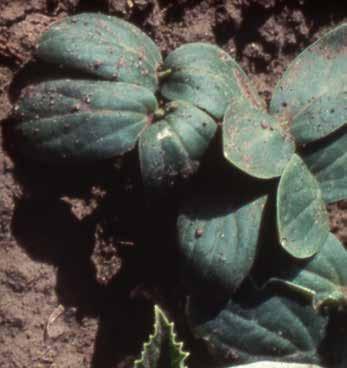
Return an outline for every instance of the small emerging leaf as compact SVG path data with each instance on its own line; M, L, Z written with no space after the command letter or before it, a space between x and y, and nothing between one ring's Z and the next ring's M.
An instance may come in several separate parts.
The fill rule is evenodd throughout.
M292 133L298 143L305 144L324 137L332 133L347 123L346 101L347 97L347 23L344 23L328 33L306 49L294 60L278 84L274 92L270 107L271 112L285 116L287 120L291 122Z
M119 82L74 80L63 79L46 82L26 88L18 104L16 113L18 118L15 130L19 144L19 149L26 155L41 161L64 163L73 162L86 163L121 155L130 150L135 146L140 135L149 123L152 113L157 107L156 98L150 91L143 87Z
M347 306L347 251L332 233L327 239L320 252L310 260L302 264L297 263L285 271L278 277L271 279L269 283L274 282L282 284L311 298L315 309L319 309L321 306L329 304L336 305L342 305Z
M139 143L139 150L141 170L143 180L146 187L151 190L173 186L177 180L181 179L185 180L194 174L198 169L201 161L209 145L215 134L217 128L216 124L210 116L201 110L188 103L178 101L174 101L166 106L167 113L163 119L150 126L141 137Z
M38 45L37 56L43 60L61 66L81 71L100 78L142 85L154 92L157 87L157 69L162 60L160 51L150 38L139 29L133 25L118 18L98 13L84 13L65 18L52 26L43 36Z
M320 188L318 183L299 156L298 157L295 153L283 173L279 185L277 195L277 222L280 242L284 249L293 256L297 258L307 258L312 256L320 250L326 241L329 234L329 223L327 213Z
M240 90L244 88L245 80L248 84L248 79L237 63L226 53L221 49L213 45L205 43L190 43L182 46L170 53L164 62L164 67L172 72L163 81L161 91L164 97L170 100L184 100L190 102L211 114L215 119L222 119L229 101L231 97L240 93ZM248 92L252 99L257 99L256 94L251 87L248 86Z
M304 154L303 158L309 169L314 174L320 185L323 195L324 200L328 203L339 201L347 198L347 129L344 129L338 136L331 140L322 144L312 152Z
M183 343L177 341L173 323L169 321L161 309L157 306L155 306L154 311L155 316L154 327L154 333L149 336L149 341L144 343L140 359L136 360L134 363L134 368L160 368L164 367L171 368L187 368L185 362L189 355L189 353L182 351Z
M185 267L187 270L185 278L194 279L202 285L213 285L232 292L236 290L248 274L254 262L257 249L260 228L266 197L262 197L235 210L232 204L224 197L219 201L215 199L199 198L184 209L178 219L178 231L179 245Z
M320 346L326 334L326 329L329 320L329 316L317 314L310 305L301 304L294 300L283 297L251 292L247 291L246 295L239 301L234 297L222 306L211 305L208 301L191 299L188 310L188 316L194 335L204 341L210 353L218 362L237 365L271 360L283 364L287 362L319 364L321 359L319 353Z
M293 140L289 133L270 115L251 102L247 97L240 94L232 98L224 116L223 127L223 141L224 155L230 162L243 171L257 178L268 179L280 176L285 167L294 153L295 147Z

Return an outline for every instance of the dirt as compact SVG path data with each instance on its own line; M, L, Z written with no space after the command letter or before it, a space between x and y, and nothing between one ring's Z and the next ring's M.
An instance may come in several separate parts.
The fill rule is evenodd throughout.
M0 368L26 367L93 368L130 367L151 327L153 300L169 307L171 316L175 317L182 308L182 299L177 286L178 282L173 235L164 231L174 216L167 219L159 212L148 212L141 188L137 186L138 175L132 154L123 160L87 169L61 171L18 160L14 163L10 154L15 144L6 134L4 127L0 139ZM157 42L164 54L184 43L194 41L208 41L219 45L237 60L254 81L260 94L268 101L274 85L290 61L306 46L315 40L324 31L346 19L347 9L343 1L275 0L101 0L97 1L59 0L0 0L0 119L3 127L10 123L8 119L16 92L11 82L31 59L38 40L50 24L66 15L84 11L99 11L117 15L138 25ZM347 245L347 201L330 206L332 230ZM191 367L204 366L197 356L189 362ZM179 332L184 335L186 326L178 321ZM187 339L188 348L193 343Z

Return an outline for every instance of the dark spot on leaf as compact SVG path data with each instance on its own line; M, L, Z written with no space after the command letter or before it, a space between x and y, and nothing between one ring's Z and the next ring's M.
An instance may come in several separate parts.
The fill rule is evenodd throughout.
M98 69L102 64L102 62L100 61L96 61L93 66L95 68L93 69Z
M235 350L230 348L226 353L226 357L224 357L228 360L235 361L239 360L240 356L239 355Z
M73 105L72 108L72 112L76 112L80 110L81 106L78 102L77 104Z
M200 238L202 236L204 232L202 228L197 228L195 232L195 236L196 238Z

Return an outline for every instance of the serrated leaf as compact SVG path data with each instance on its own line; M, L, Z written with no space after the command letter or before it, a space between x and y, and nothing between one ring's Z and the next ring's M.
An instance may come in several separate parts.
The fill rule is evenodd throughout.
M187 368L185 362L189 355L189 353L183 351L183 343L177 342L174 330L174 324L168 320L163 311L156 305L154 309L155 320L154 323L154 330L153 334L149 336L149 341L144 343L140 359L136 360L134 363L134 368L160 368L164 367L171 368Z
M183 209L178 219L178 237L179 247L186 271L185 278L196 280L196 284L215 286L232 292L236 290L248 274L254 262L257 250L260 228L266 197L262 197L237 209L236 210L232 202L223 196L222 198L198 198Z
M167 111L165 117L161 120L150 126L141 137L139 143L139 153L142 177L145 185L149 190L169 187L174 185L176 181L181 179L185 180L194 174L198 169L201 161L209 145L215 134L217 127L214 121L211 117L201 110L188 103L180 101L175 101L166 106Z
M276 119L255 105L241 94L232 98L224 116L223 127L223 143L224 155L228 161L246 173L255 177L264 179L268 179L280 176L295 151L295 146L291 136Z
M162 95L170 100L185 100L201 108L209 113L217 119L222 119L229 101L231 97L240 93L240 90L247 88L247 92L251 98L259 103L257 96L253 89L249 85L248 79L237 63L226 53L221 49L213 45L205 43L190 43L182 46L170 53L164 62L164 69L171 70L171 72L167 78L163 80L161 91Z
M271 112L284 115L291 123L291 130L297 142L303 144L325 137L347 123L347 112L345 108L347 95L347 53L347 23L344 23L328 33L306 49L294 60L278 84L274 92L270 107Z
M333 139L323 143L316 149L303 155L303 159L310 170L315 176L318 181L323 194L323 197L327 204L347 198L347 130L345 129L338 136Z
M37 56L43 60L61 66L78 70L99 78L137 84L147 87L152 91L156 90L158 82L156 72L158 67L162 60L159 50L152 40L139 29L133 25L118 18L98 13L83 13L66 18L52 26L43 36L38 45Z
M19 149L26 155L42 161L53 162L74 162L85 163L109 158L123 154L134 147L140 135L149 123L152 113L157 107L156 99L150 91L143 87L119 82L74 80L63 79L65 80L55 80L28 87L24 92L17 107L18 122L15 126Z
M292 262L288 269L284 269L282 273L277 277L271 279L269 283L279 283L304 295L312 299L313 306L317 310L326 305L347 305L347 251L332 233L328 237L319 253L306 263Z
M320 346L325 337L329 316L317 314L310 305L300 303L294 299L251 292L247 292L246 296L237 301L231 299L223 306L210 305L208 301L191 299L188 310L188 317L193 332L196 337L204 341L212 357L219 362L237 365L271 360L283 363L287 362L319 364L320 360L319 352Z
M277 193L277 221L280 243L285 250L294 257L299 258L307 258L312 256L318 252L324 244L329 234L329 224L328 217L321 191L318 182L310 172L300 157L295 154L290 161L284 171L281 177Z

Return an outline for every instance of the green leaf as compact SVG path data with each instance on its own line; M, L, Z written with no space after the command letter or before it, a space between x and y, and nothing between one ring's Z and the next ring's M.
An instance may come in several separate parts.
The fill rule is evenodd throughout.
M170 100L184 100L190 102L208 112L214 117L221 120L231 97L240 93L239 91L247 88L247 92L252 99L257 100L257 96L253 89L249 86L247 77L235 61L226 53L221 49L213 45L205 43L190 43L182 46L170 53L164 62L164 69L172 71L167 78L163 80L161 91L162 95Z
M153 94L145 88L138 86L119 82L74 80L65 80L50 81L26 88L17 107L18 122L14 128L19 142L19 149L26 155L42 161L53 162L74 162L85 163L109 158L123 154L134 147L140 135L149 123L153 112L157 107L157 103Z
M212 356L219 362L236 365L256 362L269 361L320 364L319 348L325 337L329 316L317 314L310 305L300 303L293 299L289 299L284 297L258 294L253 292L247 292L240 302L235 296L222 306L213 305L206 300L190 299L188 311L188 318L195 337L203 340Z
M310 257L317 253L323 246L329 234L329 224L328 217L321 191L318 183L299 156L295 154L285 169L280 180L277 195L277 222L280 242L283 247L288 253L297 258L305 258Z
M337 137L322 144L316 149L303 155L303 159L310 170L315 176L319 183L322 191L324 200L328 203L335 202L347 198L347 131L345 128Z
M305 144L324 137L333 132L347 123L347 112L345 108L347 96L347 53L347 23L344 23L325 35L302 52L289 67L275 89L270 107L271 112L283 115L291 124L291 130L298 143Z
M159 50L152 40L136 27L118 18L96 13L84 13L66 18L52 26L43 36L39 43L37 55L42 60L61 66L75 69L103 79L139 84L148 88L152 91L156 90L158 82L156 72L158 67L162 60Z
M224 116L223 127L223 141L224 155L228 161L243 171L257 178L268 179L275 177L280 176L285 167L294 153L295 147L292 137L282 126L278 121L249 100L241 94L232 98Z
M311 103L303 108L293 119L291 127L291 132L295 138L297 143L302 144L306 144L324 137L335 131L343 126L347 124L347 89L342 91L332 91L326 92L323 96L319 96Z
M333 234L330 233L320 252L307 262L302 263L298 262L294 263L292 262L288 269L284 269L282 273L277 277L271 279L269 283L280 283L312 299L313 307L317 310L326 305L347 305L347 251L343 246L336 238Z
M154 333L149 336L149 341L144 343L140 359L136 360L134 363L134 368L159 368L163 367L172 368L187 368L185 362L189 355L189 353L182 351L183 343L177 342L174 330L174 324L168 320L163 311L156 305L154 309L155 318L154 327Z
M226 198L209 198L205 197L197 199L184 208L178 218L178 242L186 271L185 278L194 280L202 286L212 285L232 292L236 290L248 274L255 260L261 223L266 197L262 197L250 203L236 209L231 201Z
M201 110L188 103L180 101L175 101L166 106L166 114L164 118L149 127L141 137L139 143L139 148L140 162L143 181L148 189L157 189L172 186L178 179L187 179L197 171L200 165L200 162L216 132L217 127L214 121L211 117Z

